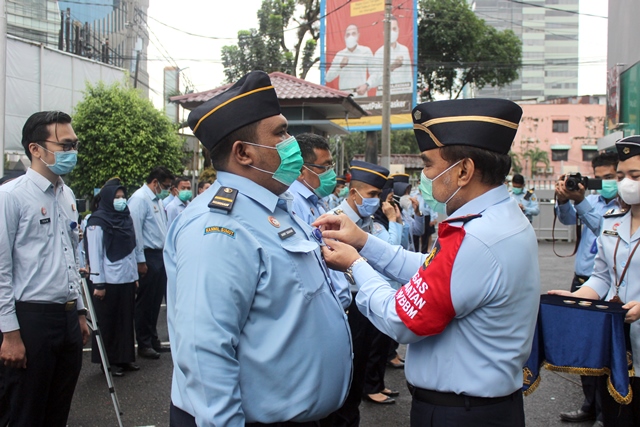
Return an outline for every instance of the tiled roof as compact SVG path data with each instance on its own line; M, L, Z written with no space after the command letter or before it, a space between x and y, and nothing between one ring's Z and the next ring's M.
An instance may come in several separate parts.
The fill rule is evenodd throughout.
M342 101L346 101L362 113L362 115L368 115L353 99L349 93L316 84L279 72L274 72L269 74L271 81L280 100L310 100L325 101L332 100L339 105ZM233 84L227 84L207 91L170 97L170 101L179 104L188 109L192 109L205 102L220 93L228 89Z

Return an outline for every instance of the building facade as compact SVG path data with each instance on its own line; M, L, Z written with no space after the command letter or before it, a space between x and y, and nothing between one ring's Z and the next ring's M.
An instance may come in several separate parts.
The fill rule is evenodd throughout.
M514 100L560 98L578 95L578 66L579 0L528 0L524 2L515 2L503 0L469 0L476 15L490 25L499 30L511 29L522 41L522 65L518 79L501 89L488 87L475 91L476 97L498 97Z

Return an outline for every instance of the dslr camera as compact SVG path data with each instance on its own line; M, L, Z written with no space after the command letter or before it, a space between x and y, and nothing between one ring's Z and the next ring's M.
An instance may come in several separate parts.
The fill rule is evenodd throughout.
M583 176L579 172L574 174L570 174L566 177L565 182L565 188L569 191L575 191L579 190L579 184L582 184L586 190L597 190L602 189L602 180Z

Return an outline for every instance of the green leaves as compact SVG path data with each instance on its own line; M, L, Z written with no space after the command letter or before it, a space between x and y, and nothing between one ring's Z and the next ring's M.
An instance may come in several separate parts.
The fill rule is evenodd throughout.
M419 60L418 70L422 79L421 86L423 96L428 100L433 100L436 94L446 94L451 99L457 98L466 84L473 84L477 89L488 85L501 87L518 78L518 71L521 66L522 48L520 40L511 30L501 32L488 25L474 14L465 0L420 0L418 35L418 52Z
M182 143L172 123L159 111L155 109L150 101L141 98L136 90L117 83L110 86L99 83L94 86L88 84L85 91L85 98L76 106L72 125L81 142L78 155L78 163L71 175L71 186L78 197L89 197L93 195L93 189L101 187L109 179L115 176L120 177L128 188L129 195L142 184L149 171L158 165L166 166L175 173L182 173L184 167L181 161L182 155Z

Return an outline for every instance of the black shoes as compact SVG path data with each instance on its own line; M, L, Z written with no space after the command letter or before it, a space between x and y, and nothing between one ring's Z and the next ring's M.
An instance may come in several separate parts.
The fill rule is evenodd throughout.
M400 392L396 390L388 389L390 388L384 388L380 393L390 397L395 397L399 396Z
M140 370L140 366L132 362L131 363L127 363L117 364L118 367L123 371L138 371Z
M118 366L112 365L110 367L112 377L122 377L124 376L124 372L122 368ZM102 364L100 364L100 368L103 373L104 373L104 368Z
M578 410L567 412L560 413L560 417L562 421L569 422L574 422L576 423L590 420L594 420L596 418L594 414L586 412L579 408Z
M365 399L373 403L378 404L384 405L391 404L395 404L396 401L393 398L381 393L376 393L378 394L371 394L373 395L365 394L364 397ZM371 396L384 396L385 398L381 400L379 400Z
M141 357L149 359L159 359L161 354L152 348L146 347L139 347L138 350L138 355Z
M152 347L156 352L160 353L171 352L170 347L163 347L160 341L158 340L154 340L152 343Z

